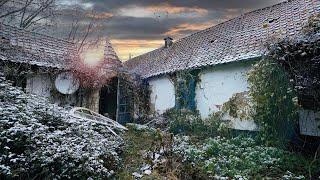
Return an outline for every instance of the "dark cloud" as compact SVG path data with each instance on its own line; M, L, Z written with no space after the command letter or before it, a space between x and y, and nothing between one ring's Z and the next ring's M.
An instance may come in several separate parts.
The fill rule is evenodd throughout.
M181 0L179 1L170 1L170 4L178 6L185 6L194 7L192 6L200 7L208 9L242 9L240 8L251 9L260 8L274 4L278 3L280 1L278 0L195 0L185 1Z
M61 34L68 32L68 27L72 22L76 15L72 14L72 6L82 7L83 13L81 17L84 22L87 22L91 19L85 14L92 10L98 13L100 18L95 22L99 24L97 33L119 40L161 40L166 35L170 35L177 39L209 26L222 22L248 11L273 5L284 0L172 0L170 1L156 0L73 0L75 3L62 9L63 12L60 21L62 27L55 31ZM61 0L59 1L69 3L69 0Z
M111 35L115 38L126 39L157 39L161 38L162 40L162 34L164 34L171 28L178 24L183 23L187 20L181 18L177 19L159 20L152 18L147 18L125 17L115 17L110 20L110 21L105 23L104 28L102 31L107 33Z
M208 21L213 22L219 22L238 15L246 10L260 8L272 5L280 2L282 0L213 0L174 0L170 1L156 0L86 0L77 0L78 3L88 3L93 5L93 9L98 12L112 13L114 17L100 20L99 23L104 26L101 29L111 35L118 38L138 38L147 39L155 37L158 37L166 32L171 28L182 23L199 23ZM206 15L194 18L180 16L172 18L173 15L169 14L167 18L158 18L156 13L153 17L126 17L118 13L119 9L127 7L134 6L145 8L151 6L156 7L160 5L166 3L170 6L176 7L201 8L208 11ZM72 18L65 16L61 20L65 19L69 24ZM68 12L68 9L64 10ZM164 14L159 16L165 16ZM65 1L67 0L60 0Z
M151 6L167 3L173 6L186 7L198 7L207 9L211 10L218 9L240 8L253 9L260 8L272 5L280 2L284 0L173 0L169 1L157 0L92 0L90 1L86 0L82 0L82 2L88 2L93 3L96 10L100 10L104 11L109 10L113 10L122 7L131 5L144 6Z

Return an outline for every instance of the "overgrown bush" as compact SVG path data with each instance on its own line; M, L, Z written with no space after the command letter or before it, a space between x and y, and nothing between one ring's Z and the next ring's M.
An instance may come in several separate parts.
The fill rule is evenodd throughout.
M185 109L177 109L173 108L168 110L164 113L165 118L167 118L170 123L169 126L169 131L175 134L182 134L186 135L204 137L209 137L207 136L213 137L219 135L226 136L228 135L228 131L226 123L221 119L223 115L219 112L211 114L209 117L203 120L200 116L198 112L193 111Z
M255 110L253 117L254 121L258 124L260 129L259 134L260 140L261 140L268 145L285 145L287 140L293 135L295 126L296 126L298 117L297 114L297 102L298 100L292 83L287 74L278 64L278 63L271 59L265 58L258 62L249 73L250 95L253 101L253 107Z
M22 90L11 85L0 72L0 179L70 179L105 178L112 176L120 161L118 154L122 141L112 135L107 131L105 126L81 119L70 116L67 110L50 103L45 99L37 96L25 94Z
M169 119L170 125L169 131L175 134L195 135L199 135L203 133L205 130L204 122L201 119L197 113L190 110L184 109L176 109L174 108L169 110L164 113L164 116Z
M124 166L121 171L118 172L117 179L182 179L186 180L201 179L208 179L206 172L201 168L191 163L185 162L180 154L175 154L173 150L173 144L174 136L170 133L163 132L158 129L151 128L147 126L134 124L128 124L129 131L125 134L124 138L126 143L125 144L123 156L124 160Z
M320 160L303 156L297 153L292 153L279 148L262 145L253 138L243 135L238 136L234 138L217 136L222 132L217 131L218 127L216 123L221 125L219 112L211 116L211 120L218 120L213 122L212 126L205 120L201 122L197 114L191 111L184 110L180 111L171 109L168 114L178 119L170 119L174 125L178 130L176 135L142 125L133 124L128 126L129 130L125 137L126 143L124 155L125 165L118 175L118 179L134 179L138 178L147 179L219 179L304 179L308 178L313 179L318 178L320 174ZM199 127L196 131L188 123L195 124ZM215 127L214 133L210 132L210 127ZM199 133L199 129L206 132ZM183 136L186 134L190 134L190 136ZM182 129L189 131L180 131Z
M286 70L292 80L298 95L299 104L305 109L316 111L320 111L320 67L320 14L310 17L308 22L303 29L304 34L294 39L284 39L279 42L275 43L270 43L268 47L269 52L268 56L275 60L282 68Z
M193 140L186 136L176 136L174 148L174 152L184 157L184 162L193 164L209 174L211 178L252 179L274 178L293 179L318 178L320 162L318 159L314 164L310 165L311 159L302 156L298 154L288 152L278 148L259 145L253 138L241 136L234 138L226 138L220 137L210 138L201 143L195 144Z

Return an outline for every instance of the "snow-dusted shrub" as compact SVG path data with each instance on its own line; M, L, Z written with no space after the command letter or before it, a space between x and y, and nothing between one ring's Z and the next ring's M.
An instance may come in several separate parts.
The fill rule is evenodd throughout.
M25 94L21 89L12 86L0 72L0 179L12 178L23 179L41 179L45 178L54 179L52 178L63 179L104 178L112 176L119 163L118 151L123 141L111 135L103 125L90 122L70 116L67 110L50 103L45 99L37 96Z
M187 109L177 109L173 108L168 110L164 113L164 116L168 119L169 119L170 124L169 125L169 131L175 134L197 135L201 135L202 132L205 132L205 126L198 113L192 111Z
M255 140L251 138L239 136L231 139L220 137L209 138L204 142L196 144L187 136L175 136L174 153L183 157L185 162L194 164L194 166L200 166L209 174L213 177L225 177L239 179L240 177L244 179L259 179L267 177L278 178L287 177L288 172L292 172L291 175L292 178L299 177L311 177L317 173L318 173L320 162L318 161L311 165L310 163L312 160L297 154L273 147L269 147L257 144Z
M218 135L227 136L228 132L227 125L223 122L221 118L222 116L221 112L214 113L212 114L207 118L203 120L200 116L199 113L191 110L185 109L177 109L173 108L168 110L164 113L164 118L168 119L169 125L169 131L175 134L181 134L193 136L204 137L213 137Z

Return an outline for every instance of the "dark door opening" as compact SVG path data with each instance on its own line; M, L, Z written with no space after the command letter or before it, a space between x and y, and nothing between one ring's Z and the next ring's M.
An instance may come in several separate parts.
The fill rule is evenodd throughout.
M99 108L99 113L108 117L114 120L116 120L117 102L117 86L118 80L117 78L113 78L108 85L102 88L101 89L100 93Z

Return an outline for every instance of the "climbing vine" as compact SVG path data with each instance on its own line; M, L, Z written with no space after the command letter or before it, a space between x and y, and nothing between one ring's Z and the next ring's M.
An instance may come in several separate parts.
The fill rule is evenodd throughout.
M118 77L120 80L120 89L121 97L127 97L132 107L131 111L131 115L137 123L145 123L147 122L149 118L150 108L150 96L151 92L148 84L146 80L141 78L141 77L134 74L132 74L120 73Z
M172 78L175 88L175 94L176 100L175 107L178 109L183 109L196 110L196 103L195 99L196 93L196 85L199 81L199 70L195 70L189 71L185 71L177 72Z
M246 120L251 119L252 108L252 104L250 100L250 98L247 91L243 92L237 93L235 93L228 101L223 104L222 108L222 112L227 113L232 117L234 118L238 118L241 120Z
M24 88L26 87L27 78L26 77L32 74L32 69L31 65L22 64L7 62L9 61L2 61L4 62L0 62L0 71L3 72L7 79L12 81L14 86L18 86Z
M109 83L112 78L117 76L117 72L114 70L110 70L105 68L106 65L105 65L104 61L102 61L95 66L91 66L87 65L80 57L71 60L68 65L68 67L72 73L80 82L80 86L84 88L100 88L104 86Z
M254 66L253 70L249 73L250 93L253 99L255 111L252 118L260 125L260 139L269 144L282 144L292 135L293 129L297 122L298 117L297 115L298 107L319 111L320 97L319 89L320 87L320 53L320 40L319 36L320 30L320 14L310 17L310 18L304 27L302 36L298 37L294 40L290 39L284 39L278 42L270 42L267 47L269 51L266 57Z
M283 41L277 43L271 44L268 47L270 51L269 56L276 60L281 67L286 70L290 76L297 91L299 99L299 104L304 108L317 111L320 111L320 68L320 13L316 16L312 16L304 28L304 36L293 40L284 39Z
M253 101L253 107L255 111L253 118L260 128L259 137L262 141L269 145L283 145L286 140L288 140L294 131L294 127L297 123L297 97L292 82L289 78L287 73L279 66L279 64L272 59L265 58L258 62L249 73L250 95Z

